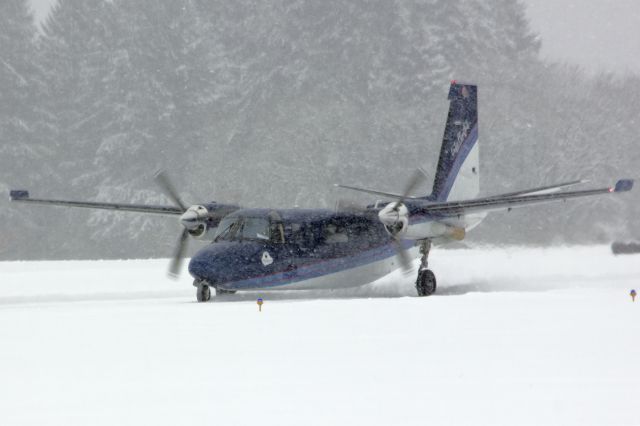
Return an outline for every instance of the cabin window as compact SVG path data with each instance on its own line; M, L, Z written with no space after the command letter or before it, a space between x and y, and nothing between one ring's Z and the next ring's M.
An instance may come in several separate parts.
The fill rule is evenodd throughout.
M345 228L335 223L328 223L324 228L323 232L324 242L327 244L348 243L348 235Z
M294 244L302 248L313 247L315 241L313 229L313 224L288 223L284 229L285 238L287 242Z
M270 238L273 243L284 244L285 240L284 233L284 229L282 223L278 222L272 222L270 226Z

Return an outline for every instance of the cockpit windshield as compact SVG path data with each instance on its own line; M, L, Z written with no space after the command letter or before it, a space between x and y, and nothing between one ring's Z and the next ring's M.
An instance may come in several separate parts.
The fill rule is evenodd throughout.
M262 217L228 216L220 222L215 236L213 241L234 241L249 240L268 241L272 239L269 219Z

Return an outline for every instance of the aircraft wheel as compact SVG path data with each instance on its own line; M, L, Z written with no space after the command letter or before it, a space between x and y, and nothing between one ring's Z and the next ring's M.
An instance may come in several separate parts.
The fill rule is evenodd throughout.
M198 303L199 302L205 302L209 301L211 296L210 287L206 285L199 285L197 288L197 292L196 294Z
M434 274L431 270L427 269L419 272L416 282L416 287L418 296L428 296L432 294L436 291L436 279Z
M216 295L225 295L234 294L237 292L234 290L228 290L217 288L216 289Z

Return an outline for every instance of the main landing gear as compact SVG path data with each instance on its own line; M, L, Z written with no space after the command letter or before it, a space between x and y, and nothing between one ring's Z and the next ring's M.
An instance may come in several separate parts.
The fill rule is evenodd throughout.
M436 291L436 279L434 273L428 269L428 258L431 247L431 240L424 240L420 243L421 263L416 281L416 287L418 296L428 296L432 294Z
M197 302L206 302L210 300L211 296L211 287L208 282L199 280L194 280L193 284L196 289ZM216 296L235 294L237 292L234 290L227 290L219 288L214 287Z

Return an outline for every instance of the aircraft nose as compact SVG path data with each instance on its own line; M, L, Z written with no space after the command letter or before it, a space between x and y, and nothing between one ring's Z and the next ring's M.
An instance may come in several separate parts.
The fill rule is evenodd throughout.
M206 281L212 285L223 284L243 279L249 276L255 275L255 264L262 254L263 248L261 244L254 245L248 242L240 244L236 243L216 243L203 248L193 256L189 263L188 269L190 274L197 280L202 280ZM263 263L258 263L261 267Z
M212 279L211 273L213 270L211 263L211 256L208 255L207 252L199 252L191 258L188 268L190 274L197 280L203 280L213 282Z

